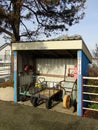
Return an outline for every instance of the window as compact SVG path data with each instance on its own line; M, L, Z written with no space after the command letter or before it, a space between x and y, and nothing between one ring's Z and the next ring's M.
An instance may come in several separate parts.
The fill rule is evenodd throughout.
M5 60L10 60L10 50L5 50Z

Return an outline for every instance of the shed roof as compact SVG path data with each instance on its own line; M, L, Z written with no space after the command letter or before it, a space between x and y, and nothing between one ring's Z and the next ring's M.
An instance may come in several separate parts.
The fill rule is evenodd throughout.
M48 51L52 50L55 51L53 50L58 51L68 51L72 50L70 51L82 50L91 62L92 58L91 54L88 49L83 40L81 39L77 40L77 39L75 40L67 40L63 41L65 40L53 41L55 40L51 41L46 41L30 42L22 42L12 43L12 50L33 50L33 51L37 50L42 51L40 50Z

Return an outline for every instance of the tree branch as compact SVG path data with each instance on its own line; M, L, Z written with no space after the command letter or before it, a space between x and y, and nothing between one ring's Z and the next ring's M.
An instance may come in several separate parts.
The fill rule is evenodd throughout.
M37 22L43 26L43 25L39 20L37 16L36 11L35 13L33 9L32 11L32 9L25 5L23 5L23 6L33 13L35 15Z
M14 35L13 34L7 30L1 27L0 28L0 32L3 32L10 36Z

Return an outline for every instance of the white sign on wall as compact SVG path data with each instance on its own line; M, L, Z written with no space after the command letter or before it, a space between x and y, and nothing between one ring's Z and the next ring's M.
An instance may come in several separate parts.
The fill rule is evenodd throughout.
M81 74L81 58L78 58L78 74Z
M14 71L18 70L17 69L17 58L18 57L14 56Z

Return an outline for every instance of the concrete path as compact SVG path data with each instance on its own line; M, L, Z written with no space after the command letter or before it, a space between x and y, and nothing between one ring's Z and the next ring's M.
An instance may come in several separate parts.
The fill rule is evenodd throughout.
M63 113L55 111L53 111L41 108L35 108L32 106L25 105L17 103L12 102L8 102L0 101L0 130L98 130L98 120L86 118L79 117L75 115L65 114L63 111Z

